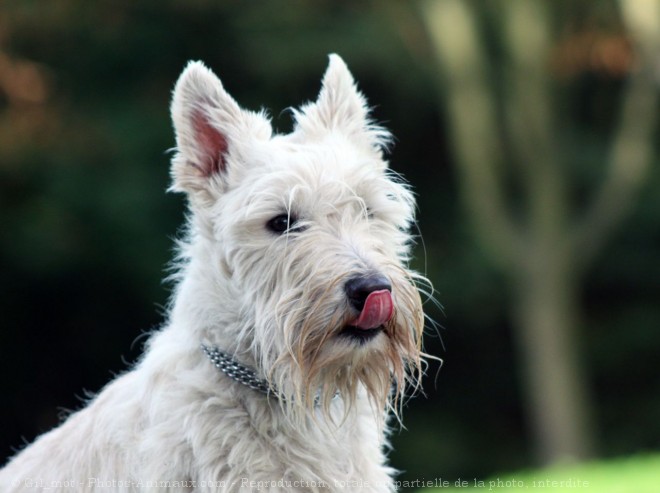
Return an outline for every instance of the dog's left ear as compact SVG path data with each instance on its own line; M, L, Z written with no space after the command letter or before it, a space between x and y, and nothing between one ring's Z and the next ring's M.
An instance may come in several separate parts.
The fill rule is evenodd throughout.
M241 165L241 146L248 144L251 138L266 139L270 138L272 130L269 121L262 115L242 109L226 91L217 76L201 62L190 62L179 78L174 89L171 107L171 114L176 136L177 151L173 159L171 172L173 180L171 190L187 192L191 198L213 199L222 189L228 170Z
M355 81L347 66L340 56L332 53L329 57L329 63L323 78L321 91L316 102L303 107L301 112L296 112L296 121L299 129L309 136L319 132L336 131L345 134L357 143L363 143L379 151L386 147L391 137L388 131L372 122L369 116L369 110L365 97L357 88Z

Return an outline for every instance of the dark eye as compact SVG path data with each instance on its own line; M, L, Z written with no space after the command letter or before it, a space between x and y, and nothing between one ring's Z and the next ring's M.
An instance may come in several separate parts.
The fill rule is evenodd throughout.
M269 220L267 224L267 228L271 231L275 233L280 234L287 232L295 232L300 231L300 228L296 228L295 225L297 220L295 216L288 214L281 214Z

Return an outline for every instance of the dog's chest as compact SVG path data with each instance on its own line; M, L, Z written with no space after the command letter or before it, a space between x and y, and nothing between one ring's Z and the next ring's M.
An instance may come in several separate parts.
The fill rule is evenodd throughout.
M303 427L293 426L274 410L257 405L245 410L243 414L232 411L231 416L221 412L215 415L219 420L213 438L206 443L204 455L216 457L209 461L210 470L198 472L199 480L206 476L227 487L227 491L250 491L269 489L280 491L387 491L390 479L389 469L383 466L384 460L382 449L383 439L372 416L355 413L344 420L339 427L324 429L324 422L310 423Z

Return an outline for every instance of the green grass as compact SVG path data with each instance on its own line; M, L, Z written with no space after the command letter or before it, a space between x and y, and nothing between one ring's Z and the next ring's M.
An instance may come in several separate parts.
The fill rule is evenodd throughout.
M419 493L481 493L491 491L499 493L520 493L524 491L542 493L568 492L583 493L660 493L660 455L640 455L620 459L589 463L575 466L561 466L540 470L523 471L515 474L504 474L486 479L475 485L475 479L461 478L465 487L456 487L455 480L450 482L449 487L432 488L423 488Z

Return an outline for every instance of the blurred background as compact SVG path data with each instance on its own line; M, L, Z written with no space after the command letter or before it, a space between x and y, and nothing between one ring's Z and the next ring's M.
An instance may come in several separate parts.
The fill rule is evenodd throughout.
M0 459L56 424L63 409L72 409L140 356L144 333L159 326L172 287L162 282L184 214L184 197L166 193L170 150L175 145L167 108L173 84L188 59L202 59L220 76L229 92L247 109L269 108L276 130L287 133L293 124L285 109L316 98L329 52L343 56L374 109L373 116L397 136L390 163L409 180L418 194L420 239L413 267L430 277L442 309L427 301L427 312L440 329L429 328L425 349L445 362L429 364L423 395L410 400L404 412L405 428L393 432L391 460L404 479L482 477L504 471L660 450L660 169L659 157L660 5L657 0L568 0L290 1L248 2L205 0L61 0L56 2L5 0L0 7L0 361Z

